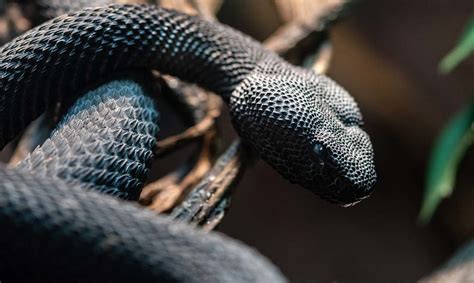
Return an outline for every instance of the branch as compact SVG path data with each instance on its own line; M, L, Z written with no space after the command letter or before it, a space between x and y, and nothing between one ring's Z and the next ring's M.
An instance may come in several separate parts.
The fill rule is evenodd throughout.
M459 249L451 259L438 270L432 274L425 277L418 281L421 283L442 283L446 282L455 283L465 283L474 282L474 241L472 241Z

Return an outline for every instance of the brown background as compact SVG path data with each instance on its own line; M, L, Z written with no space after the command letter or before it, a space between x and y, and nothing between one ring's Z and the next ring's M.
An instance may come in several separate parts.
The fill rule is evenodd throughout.
M446 1L374 0L359 2L350 15L331 29L334 56L329 74L350 91L359 103L365 117L367 129L374 143L379 180L375 193L357 206L345 209L326 203L310 193L285 181L267 165L261 161L248 170L236 190L231 209L219 230L255 247L277 264L286 275L295 282L412 282L431 271L450 255L458 245L474 235L474 191L470 184L474 159L470 153L463 163L454 197L443 203L432 224L421 228L416 222L424 184L424 176L428 155L434 139L442 126L450 116L467 102L474 88L472 60L465 63L448 76L437 73L437 63L454 45L474 7L472 1ZM226 1L220 13L220 19L263 41L280 23L271 1L235 1ZM228 121L223 121L222 128L229 128Z
M252 246L271 259L293 282L412 282L431 271L442 262L461 244L474 235L474 191L471 187L474 157L471 152L462 163L454 196L442 204L431 224L425 227L417 225L416 220L422 197L425 170L430 149L435 137L447 119L468 101L474 89L474 60L466 61L448 77L437 73L437 64L455 43L474 7L473 1L463 0L456 1L442 0L423 1L403 0L367 0L358 2L351 14L331 29L331 36L334 47L334 55L329 74L351 92L359 103L375 148L379 179L375 193L368 199L354 207L345 209L326 203L314 195L285 181L267 165L261 161L249 169L236 189L231 208L219 230ZM271 0L227 0L219 14L219 19L261 40L265 39L281 22ZM172 156L154 164L155 172L163 174L182 162L186 152L182 152L179 158ZM163 134L178 131L173 114L166 106L161 105ZM219 126L229 142L235 135L225 114Z

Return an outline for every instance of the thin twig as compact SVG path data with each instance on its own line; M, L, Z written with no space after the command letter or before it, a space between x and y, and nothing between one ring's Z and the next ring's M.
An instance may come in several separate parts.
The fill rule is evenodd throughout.
M169 137L165 139L158 142L155 148L155 156L158 157L162 156L172 150L175 150L196 140L202 137L208 133L215 130L216 120L220 115L221 102L219 98L215 96L208 96L208 102L206 108L207 110L205 116L199 121L195 125L188 128L184 131L178 134Z
M44 114L43 114L29 125L22 136L11 157L8 163L10 167L18 164L22 160L39 145L43 143L48 137L52 129L48 123L46 118Z
M215 155L213 146L211 145L216 137L207 135L206 136L200 148L198 157L196 162L187 162L175 171L162 178L155 182L149 184L144 188L140 198L140 203L148 206L148 208L158 212L164 212L169 210L175 206L189 191L192 187L196 185L210 169L212 165L212 160Z
M179 107L181 113L189 117L193 125L181 133L172 136L158 142L154 152L157 158L176 150L192 142L199 142L199 148L184 165L162 178L145 186L140 197L140 203L157 212L164 212L169 210L177 204L188 193L190 189L198 183L209 170L216 157L216 120L221 112L221 100L216 96L208 93L194 86L184 84L173 78L166 77L168 95ZM194 14L197 12L189 9L196 9L216 12L221 5L215 1L190 1L160 1L166 6ZM213 20L216 18L208 15L208 19Z
M157 157L176 150L182 146L193 141L199 142L199 147L187 161L177 169L164 177L145 186L140 197L140 203L157 212L161 212L168 211L188 192L190 188L198 183L210 168L214 159L216 158L215 141L217 137L216 132L216 119L220 115L221 101L219 97L208 94L199 89L185 85L172 78L167 77L165 82L161 82L163 93L170 101L174 107L181 113L181 117L186 116L188 123L196 124L181 133L167 138L158 142L156 147Z
M331 21L335 20L340 14L346 1L342 0L331 0L329 1L303 1L310 4L304 6L303 12L298 13L293 17L289 17L289 21L272 34L269 38L264 41L264 45L268 48L281 55L281 56L294 58L300 62L311 53L318 49L322 39L321 33ZM297 5L288 5L293 1L277 1L277 7L279 7L280 14L284 14L286 10L291 9L288 7L297 7Z
M236 182L239 176L242 172L241 165L244 159L244 155L239 141L237 139L218 160L212 169L196 187L171 213L171 217L178 220L196 224L206 222L210 212L213 210L223 197Z
M331 44L329 40L326 40L321 43L321 45L316 53L312 55L308 56L308 57L303 63L304 66L312 69L316 73L322 74L326 73L329 67L332 56L333 50Z
M210 231L216 228L218 225L223 219L230 205L231 199L229 195L224 195L210 212L204 220L200 223L201 226L204 231Z

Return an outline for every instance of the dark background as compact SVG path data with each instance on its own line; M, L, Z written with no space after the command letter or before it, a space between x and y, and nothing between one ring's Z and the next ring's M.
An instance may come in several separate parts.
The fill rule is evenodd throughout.
M328 204L309 192L288 183L262 161L249 168L236 189L231 208L219 230L256 248L279 266L284 273L295 282L413 282L436 268L461 244L474 235L474 190L471 186L474 157L470 152L462 164L454 196L443 203L430 225L421 228L416 222L424 186L424 175L432 143L446 121L470 99L474 86L472 60L464 63L450 75L440 75L437 70L437 63L454 45L474 7L473 1L446 1L374 0L358 2L349 15L330 29L334 53L329 75L345 87L356 98L363 112L368 131L374 144L379 179L375 193L368 199L352 208L342 208ZM271 1L236 1L226 1L220 12L219 19L263 41L281 22ZM226 119L220 126L226 129L231 127Z
M443 202L431 223L423 227L416 223L424 186L424 177L430 150L436 136L448 119L471 98L474 88L474 63L472 59L465 62L449 75L440 75L437 70L437 63L454 45L474 7L474 2L466 0L453 1L445 0L418 1L408 0L359 0L348 15L329 30L335 53L328 73L354 96L364 115L366 128L373 141L379 178L376 190L372 196L354 207L344 208L329 204L304 189L288 183L267 165L261 161L248 169L236 189L230 210L218 230L253 246L269 258L294 282L412 282L429 273L449 257L456 248L474 236L474 189L470 185L473 179L474 154L470 151L462 163L455 192L451 198ZM219 15L220 20L262 40L271 34L282 22L271 0L226 0ZM185 159L186 151L178 157L172 156L155 164L156 173L170 170ZM171 111L163 111L163 133L178 132ZM223 115L220 125L228 143L235 137L227 115ZM163 104L160 110L168 110ZM5 151L1 158L6 159Z

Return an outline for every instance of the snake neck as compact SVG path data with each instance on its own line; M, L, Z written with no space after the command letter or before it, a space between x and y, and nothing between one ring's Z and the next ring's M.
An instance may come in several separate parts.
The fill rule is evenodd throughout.
M185 15L175 11L163 9L160 16L163 23L156 32L164 35L162 46L168 54L161 59L165 59L159 69L161 71L200 85L222 96L226 103L236 88L258 65L268 54L258 43L251 38L227 26L207 21L197 17Z
M169 73L181 78L197 83L221 95L227 100L228 96L250 71L254 69L257 64L267 52L263 51L260 45L248 36L219 23L210 22L198 17L186 15L176 11L167 9L157 9L154 17L158 22L153 31L157 35L156 42L157 46L164 54L159 60L163 63L156 68L160 71ZM117 10L123 9L123 5L117 5L115 0L38 0L37 4L42 18L47 19L55 18L64 14L70 14L88 7L108 6ZM124 5L132 8L134 5Z

